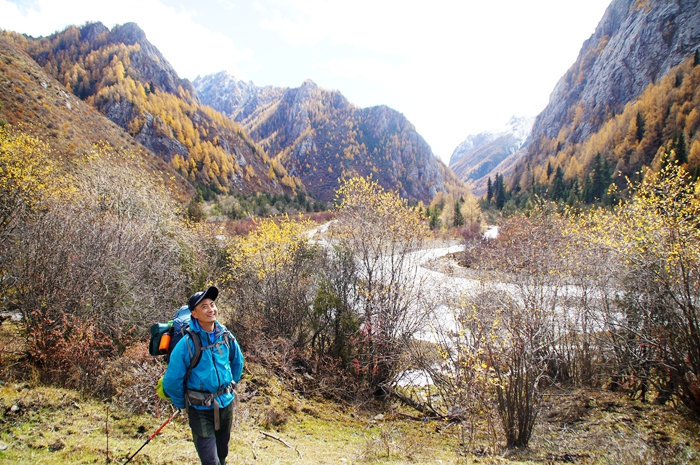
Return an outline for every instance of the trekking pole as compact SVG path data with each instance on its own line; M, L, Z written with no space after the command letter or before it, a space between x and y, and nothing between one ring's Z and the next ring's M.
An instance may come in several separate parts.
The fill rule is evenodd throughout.
M137 451L132 455L128 459L123 465L127 465L156 435L158 435L163 428L180 412L180 409L176 409L170 417L155 431Z

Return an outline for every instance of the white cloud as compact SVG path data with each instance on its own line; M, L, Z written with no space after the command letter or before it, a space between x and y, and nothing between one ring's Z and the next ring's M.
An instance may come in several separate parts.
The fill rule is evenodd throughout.
M49 35L72 24L82 24L88 21L100 21L108 27L129 22L136 22L146 33L148 40L156 46L176 70L180 76L192 79L199 74L205 75L225 69L245 79L246 71L255 68L252 49L239 50L230 38L220 33L211 32L193 20L194 13L181 9L177 11L173 8L166 6L158 0L121 0L117 2L105 2L90 0L37 0L27 7L20 7L7 0L0 0L0 27L29 34L34 36Z
M242 79L252 79L259 85L290 85L290 80L309 78L323 86L341 91L351 102L363 106L385 104L403 113L444 160L467 135L501 126L515 113L533 114L542 109L557 81L574 61L583 42L591 35L610 0L497 0L491 1L457 0L248 0L130 0L107 2L88 0L30 0L21 9L7 0L0 0L0 27L34 35L48 35L69 25L101 20L108 27L130 21L136 22L181 76L189 78L225 70ZM240 31L237 44L219 24L220 33L210 31L212 15ZM169 7L185 1L190 7Z
M469 134L502 126L514 113L537 112L544 107L555 84L574 61L582 44L593 32L610 0L563 1L559 0L502 0L494 2L438 0L430 2L411 0L355 0L351 2L324 0L257 0L267 17L260 24L295 47L324 52L333 59L315 63L314 69L355 82L340 90L351 100L361 100L353 95L372 95L382 99L368 104L385 103L404 113L440 156L447 158L454 147ZM370 93L362 89L368 86L381 87Z

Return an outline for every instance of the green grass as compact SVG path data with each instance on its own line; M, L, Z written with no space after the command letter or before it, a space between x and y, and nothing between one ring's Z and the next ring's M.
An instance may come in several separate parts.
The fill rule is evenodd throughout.
M360 404L341 404L318 397L302 396L263 367L250 362L238 388L242 401L236 406L233 435L228 463L233 464L537 464L700 464L700 424L684 416L677 406L634 400L624 394L601 390L583 390L559 391L547 397L541 408L529 448L509 451L502 448L502 436L495 438L481 417L472 441L461 444L462 426L440 421L419 421L417 412L394 406L381 412ZM170 415L166 407L156 415L131 413L118 406L69 390L43 386L32 380L38 378L25 373L26 382L0 381L0 464L48 464L52 465L124 463ZM185 417L177 417L135 457L133 464L199 464ZM1 326L0 367L8 380L7 369L15 363L11 352L21 343L10 325ZM492 417L492 424L498 429L497 421Z
M460 425L449 426L444 422L411 420L394 409L381 414L317 399L306 399L285 390L283 385L271 379L266 386L258 386L259 393L237 406L229 463L242 464L464 464L468 463L517 464L530 463L635 464L658 463L673 464L700 463L700 430L697 423L686 419L671 407L642 403L608 391L580 391L550 398L542 410L529 449L505 451L480 427L467 455L459 443ZM5 382L0 387L0 441L6 449L0 452L0 464L107 464L107 439L111 463L123 463L129 455L136 451L167 417L170 412L164 411L158 416L132 414L109 405L100 401L84 397L70 390ZM135 457L133 464L194 464L198 462L185 416L178 416Z
M375 420L373 414L322 402L281 395L275 399L262 394L237 406L229 462L239 464L257 464L420 463L455 463L455 452L456 439L436 432L436 424L394 420ZM0 386L0 440L7 448L0 452L0 463L53 465L107 463L107 440L112 463L123 463L130 454L136 451L167 417L170 412L162 412L159 417L129 414L114 407L106 404L62 389L11 383ZM198 463L185 417L178 416L131 461L137 464L179 464ZM278 426L267 429L272 411L277 412ZM261 431L280 439L264 435Z

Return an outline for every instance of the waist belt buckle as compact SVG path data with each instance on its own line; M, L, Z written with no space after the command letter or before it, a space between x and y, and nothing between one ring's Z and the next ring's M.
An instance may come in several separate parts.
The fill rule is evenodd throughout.
M207 394L189 391L187 395L189 402L194 405L210 406L214 397L212 394L208 393Z

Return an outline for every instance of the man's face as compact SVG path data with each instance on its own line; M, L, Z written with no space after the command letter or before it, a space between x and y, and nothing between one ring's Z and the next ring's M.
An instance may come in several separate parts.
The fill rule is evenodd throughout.
M204 323L208 323L216 321L218 314L218 310L216 306L214 301L208 298L204 298L192 311L192 316L198 320L200 324Z

